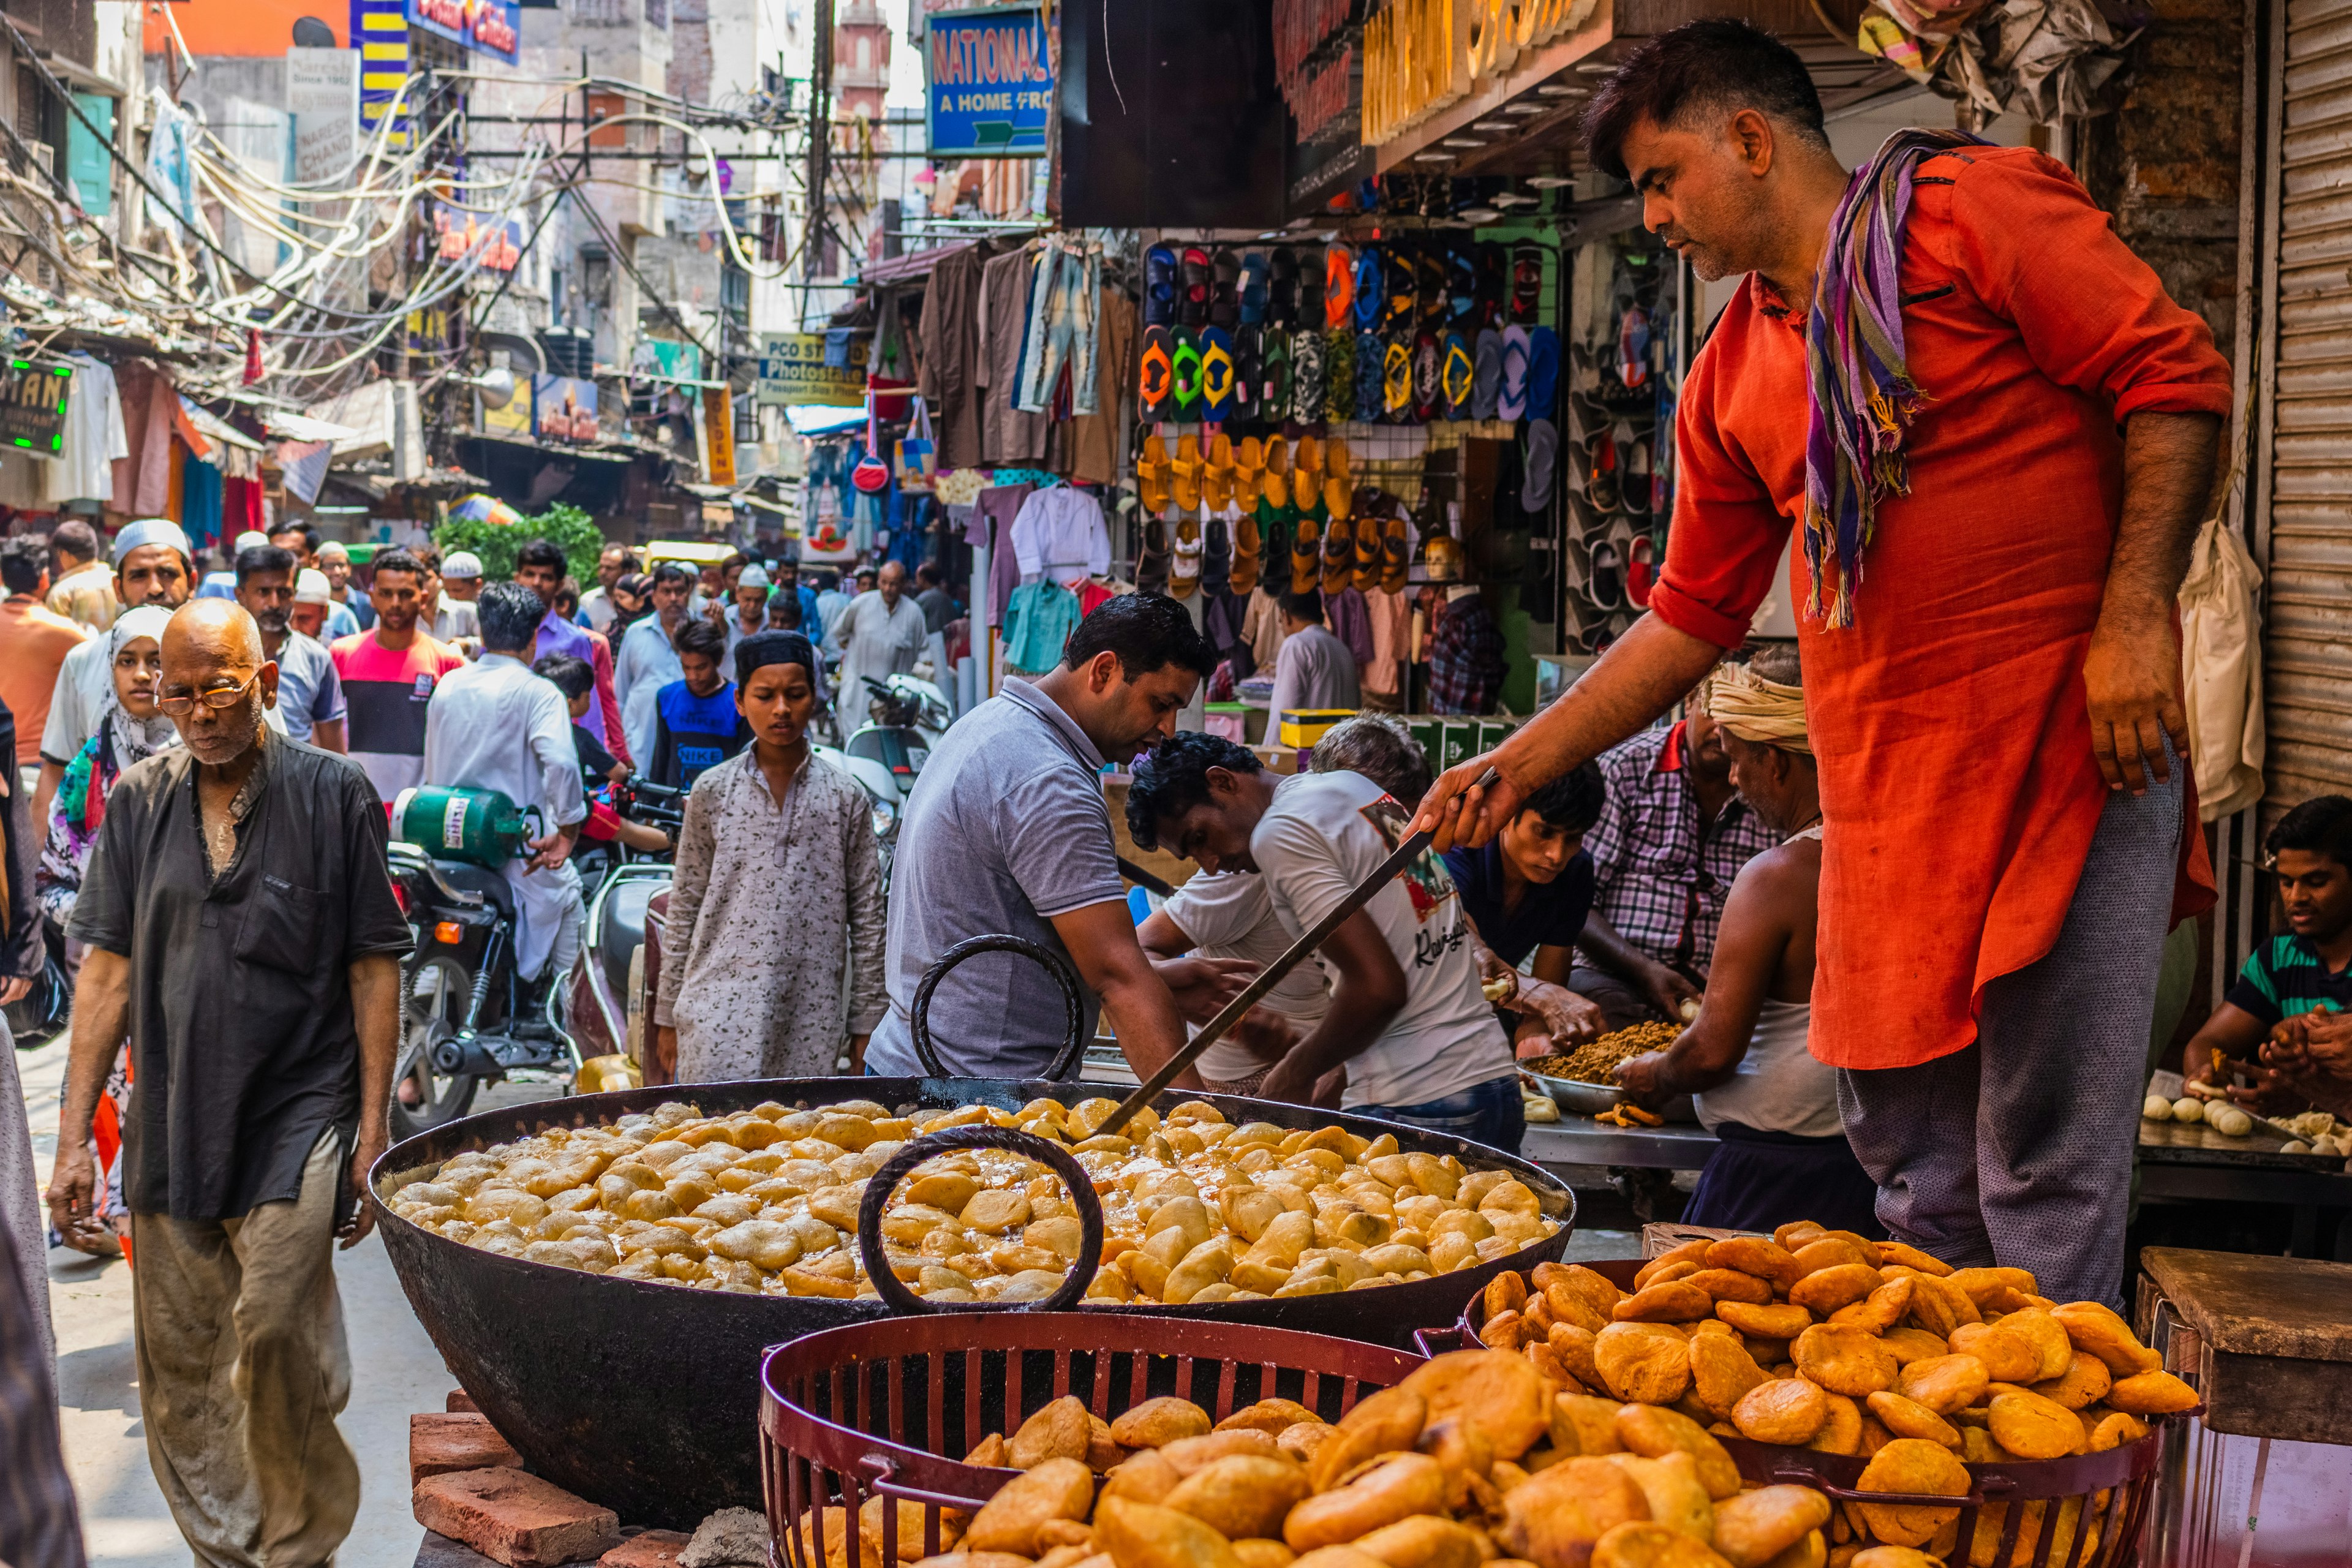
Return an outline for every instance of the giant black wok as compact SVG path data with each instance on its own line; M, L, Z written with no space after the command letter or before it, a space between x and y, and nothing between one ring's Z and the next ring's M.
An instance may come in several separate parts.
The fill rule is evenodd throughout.
M396 1272L416 1313L459 1384L538 1474L617 1511L625 1521L689 1529L716 1508L761 1506L756 1427L761 1350L812 1331L887 1315L878 1300L755 1296L604 1276L488 1253L436 1235L395 1215L383 1200L457 1153L515 1140L552 1125L584 1126L682 1099L714 1115L772 1101L809 1108L852 1099L938 1110L979 1103L1014 1110L1034 1098L1118 1097L1116 1086L971 1079L831 1078L659 1087L542 1102L462 1119L394 1146L374 1166L368 1195ZM1214 1103L1229 1119L1304 1128L1336 1124L1367 1138L1392 1132L1404 1151L1454 1155L1474 1168L1505 1168L1530 1188L1559 1230L1515 1254L1424 1280L1319 1296L1193 1305L1121 1307L1118 1310L1272 1325L1409 1348L1413 1329L1450 1324L1493 1275L1560 1256L1574 1223L1573 1194L1538 1166L1469 1142L1320 1109L1172 1089L1157 1101L1161 1110L1192 1098Z

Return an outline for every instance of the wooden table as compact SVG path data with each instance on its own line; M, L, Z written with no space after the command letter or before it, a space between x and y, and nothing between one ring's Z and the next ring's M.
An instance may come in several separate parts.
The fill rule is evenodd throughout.
M2158 1201L2221 1201L2280 1205L2290 1209L2290 1252L2306 1256L2319 1249L2318 1219L2322 1208L2352 1208L2352 1178L2342 1157L2282 1153L2281 1147L2290 1140L2258 1122L2252 1135L2228 1139L2200 1123L2156 1122L2143 1118L2137 1125L2141 1198Z

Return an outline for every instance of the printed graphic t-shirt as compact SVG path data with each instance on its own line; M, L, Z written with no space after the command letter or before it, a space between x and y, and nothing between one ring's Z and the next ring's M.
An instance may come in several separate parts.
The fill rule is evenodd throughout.
M1345 1105L1420 1105L1515 1072L1510 1047L1482 993L1461 900L1441 858L1427 852L1365 904L1405 977L1408 1002L1381 1037L1348 1063ZM1384 859L1409 833L1410 811L1370 781L1351 772L1300 774L1283 781L1251 838L1251 849L1278 918L1293 940L1321 919Z
M697 697L682 679L665 685L656 696L656 729L650 777L656 783L670 788L688 789L702 773L738 753L751 738L748 726L735 707L733 682L724 682L709 697Z
M439 679L467 663L457 650L419 631L408 648L390 649L382 647L372 631L336 639L330 651L341 684L346 710L346 740L350 757L362 766L383 800L390 804L401 791L421 784L427 710Z

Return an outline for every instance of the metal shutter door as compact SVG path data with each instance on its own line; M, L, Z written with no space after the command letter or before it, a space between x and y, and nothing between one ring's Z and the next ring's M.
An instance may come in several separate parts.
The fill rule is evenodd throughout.
M2352 793L2352 0L2293 0L2287 9L2282 137L2273 495L2265 650L2269 745L2265 818L2315 794Z

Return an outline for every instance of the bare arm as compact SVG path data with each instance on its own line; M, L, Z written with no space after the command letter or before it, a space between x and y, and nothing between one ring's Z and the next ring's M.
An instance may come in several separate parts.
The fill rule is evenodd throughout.
M66 765L49 761L45 755L42 759L32 803L33 821L45 825L49 821L49 809L57 790L62 782Z
M1644 1098L1700 1091L1730 1079L1746 1053L1757 1021L1780 973L1792 936L1784 900L1799 896L1799 889L1777 885L1794 872L1777 863L1778 852L1771 852L1742 869L1727 896L1707 986L1698 1016L1666 1051L1649 1053L1619 1065L1615 1077L1630 1092Z
M1722 657L1723 649L1673 627L1654 615L1644 615L1565 695L1496 749L1448 770L1439 777L1415 813L1415 829L1435 831L1434 850L1482 845L1519 810L1536 789L1637 731L1681 700ZM1480 789L1475 782L1490 765L1501 775L1498 784Z
M1680 1021L1685 1002L1697 1000L1701 993L1680 973L1649 956L1615 931L1612 925L1596 910L1589 913L1578 944L1597 964L1640 987L1668 1020Z
M1338 970L1328 1009L1310 1033L1269 1072L1258 1093L1265 1098L1307 1104L1319 1079L1373 1044L1404 1006L1408 997L1405 976L1370 912L1360 909L1338 928L1317 950Z
M361 957L351 963L348 973L355 1027L359 1042L361 1087L357 1136L348 1176L353 1191L363 1194L369 1170L389 1145L388 1115L393 1073L400 1029L401 961L396 955L381 953ZM356 1247L372 1230L374 1215L362 1198L342 1233L342 1248Z
M2177 597L2214 478L2219 418L2210 415L2142 412L2130 416L2125 425L2124 497L2109 570L2084 671L2095 754L2109 789L2145 793L2147 773L2160 781L2170 776L2162 742L2168 733L2184 760L2188 747L2178 638L2173 626Z
M328 720L314 722L310 742L315 747L340 754L347 753L344 719Z
M1082 981L1101 996L1124 1054L1139 1078L1147 1078L1185 1045L1186 1034L1175 1000L1137 940L1133 923L1125 901L1114 899L1049 918L1076 963ZM1173 1080L1173 1087L1197 1089L1202 1085L1197 1073L1189 1068Z
M87 1250L76 1237L87 1237L92 1230L96 1177L89 1142L98 1101L127 1031L129 999L128 956L93 947L86 956L78 977L57 1152L47 1195L53 1223L69 1245Z

